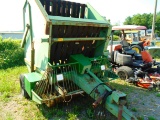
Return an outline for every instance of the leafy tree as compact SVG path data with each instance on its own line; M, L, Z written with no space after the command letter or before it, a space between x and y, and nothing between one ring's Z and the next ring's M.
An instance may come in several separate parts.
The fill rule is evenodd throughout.
M150 14L145 13L143 14L136 14L131 17L132 16L128 16L125 20L123 24L126 25L141 25L145 26L149 29L153 28L152 27L153 14L149 13ZM155 28L155 32L159 35L157 36L160 36L160 12L158 12L156 16Z
M155 31L158 35L159 37L160 35L160 12L158 13L157 13L155 26Z
M126 21L122 24L127 25L132 25L132 17L128 16L125 20Z

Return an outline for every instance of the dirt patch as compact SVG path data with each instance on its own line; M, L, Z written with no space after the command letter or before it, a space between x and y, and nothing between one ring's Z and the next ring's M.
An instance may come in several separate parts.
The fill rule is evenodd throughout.
M0 108L3 108L1 109L2 111L1 110L0 115L2 119L2 120L7 119L24 120L22 119L24 119L22 114L23 112L23 107L22 105L18 103L18 101L22 101L23 97L20 95L15 95L17 96L13 96L9 102L3 102L5 103L0 102Z

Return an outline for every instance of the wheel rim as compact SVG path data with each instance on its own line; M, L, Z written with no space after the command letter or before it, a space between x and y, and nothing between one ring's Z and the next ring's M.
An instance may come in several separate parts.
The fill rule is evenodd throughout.
M138 53L140 53L140 52L139 48L133 47L132 50L134 50Z
M127 79L127 75L122 71L120 71L118 72L118 76L119 76L121 80L126 80Z

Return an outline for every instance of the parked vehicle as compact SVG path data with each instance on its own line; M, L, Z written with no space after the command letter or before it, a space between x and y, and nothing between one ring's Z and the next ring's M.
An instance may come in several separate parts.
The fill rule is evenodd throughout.
M160 53L160 46L158 45L157 47L157 42L159 45L159 43L158 40L152 40L149 38L151 37L146 34L146 32L147 28L145 26L129 25L124 25L122 26L113 26L112 29L112 35L110 36L113 36L115 31L117 31L115 30L121 31L121 35L120 39L115 41L113 38L114 37L110 37L113 39L109 41L109 45L107 47L107 51L108 49L111 54L111 52L117 44L121 44L121 40L126 40L130 45L130 47L138 53L141 53L142 50L145 45L145 49L149 51L150 54L152 54L152 57L157 58L155 57L160 57L159 51ZM133 39L133 35L134 37L136 39ZM128 38L125 36L129 36Z
M145 37L146 33L146 29L148 29L144 26L130 25L125 25L121 26L113 26L112 29L112 33L114 36L114 31L118 31L117 30L121 32L120 40L118 41L114 41L114 39L111 40L113 41L110 41L108 46L107 49L110 53L112 51L111 48L112 45L113 49L115 45L120 44L121 40L125 40L131 45L130 47L135 50L136 50L137 53L140 53L142 50L142 46L139 45L139 43L144 42L147 40L146 35Z
M160 78L160 63L156 62L153 58L149 52L151 52L150 50L154 51L158 51L154 53L158 53L159 47L154 46L153 42L150 41L145 39L147 38L145 33L146 27L144 26L124 25L126 26L118 26L112 27L112 35L113 37L115 29L116 30L121 30L122 36L120 40L118 41L114 41L112 37L108 48L110 54L109 59L111 63L112 67L116 73L122 80L126 80L135 84L142 87L150 89L154 87L155 89L155 87L159 88ZM135 35L136 33L138 37L137 36L136 42L133 38L133 35ZM139 30L144 30L144 33L139 34Z
M123 39L123 44L115 46L113 51L112 52L110 57L110 61L112 65L112 67L116 73L120 78L120 79L125 80L129 82L131 82L138 86L149 89L157 88L160 89L160 63L155 61L149 53L143 48L143 51L142 49L141 54L136 53L136 51L130 48L129 43L124 40Z

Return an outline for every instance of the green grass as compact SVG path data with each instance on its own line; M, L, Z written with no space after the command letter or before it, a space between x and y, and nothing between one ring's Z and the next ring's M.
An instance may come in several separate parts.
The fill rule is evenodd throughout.
M134 112L137 112L137 109L135 108L130 109Z
M10 97L11 96L13 95L11 94L19 93L20 90L19 77L20 74L23 73L27 72L26 66L22 66L20 67L16 67L3 70L2 68L0 71L0 93L2 96L1 98L4 100Z
M158 120L154 118L155 117L150 116L149 118L148 116L148 120Z
M160 93L157 93L156 96L159 97L160 97Z

